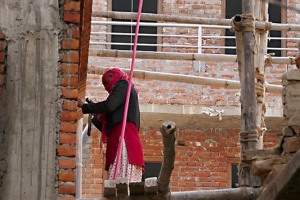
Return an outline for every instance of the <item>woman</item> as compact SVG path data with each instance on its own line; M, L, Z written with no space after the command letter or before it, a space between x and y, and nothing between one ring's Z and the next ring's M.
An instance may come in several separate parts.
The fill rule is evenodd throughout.
M102 83L109 95L105 101L94 103L84 103L79 98L78 103L78 107L81 107L84 114L89 113L97 114L96 118L94 117L93 122L102 133L107 136L106 161L105 168L108 172L108 179L114 179L115 170L119 139L121 134L125 103L128 85L129 85L126 73L117 68L113 68L108 70L103 74ZM138 133L140 126L140 115L138 97L137 91L134 86L132 86L130 96L125 130L120 162L118 166L117 178L128 178L128 182L141 182L142 174L144 170L144 163L142 147Z

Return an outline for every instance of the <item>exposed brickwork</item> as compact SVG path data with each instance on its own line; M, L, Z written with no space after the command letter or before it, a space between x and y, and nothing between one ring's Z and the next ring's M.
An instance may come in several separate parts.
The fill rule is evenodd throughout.
M229 188L229 174L230 160L234 158L238 160L240 155L239 136L239 129L182 129L177 132L176 145L176 156L175 167L172 173L171 180L171 191L186 191L225 188ZM83 198L98 198L102 196L103 188L103 180L106 176L106 172L102 168L104 164L104 156L105 149L100 152L99 143L100 136L98 131L93 131L92 135L89 139L84 151L83 168ZM163 148L160 130L146 127L141 127L140 136L142 142L145 159L145 161L157 160L161 160L163 155L162 152ZM268 130L264 138L264 142L265 146L272 147L279 142L280 130ZM179 141L185 146L178 145Z
M75 195L76 139L76 122L78 118L76 99L84 96L87 90L87 96L97 100L103 100L107 95L102 86L99 76L86 74L87 67L89 34L90 26L89 22L90 18L92 1L71 0L63 3L62 7L63 13L61 14L67 28L61 43L61 97L63 104L60 114L61 124L57 151L58 159L58 192L61 200L73 200ZM177 139L185 142L185 146L177 146L176 166L174 170L171 182L171 189L176 191L223 188L228 187L227 158L237 158L239 154L238 130L199 129L180 130ZM140 103L169 104L213 106L239 106L239 90L232 90L220 89L212 87L177 83L145 80L141 81L135 80L135 84L139 88ZM238 80L237 68L235 64L212 62L205 62L144 60L135 64L137 69L204 76L211 77ZM102 195L103 180L106 175L102 168L105 149L100 152L99 143L99 132L93 132L89 142L90 146L85 150L83 168L83 192L84 198L96 198ZM200 1L189 0L185 1L175 1L167 0L162 3L162 10L164 14L181 14L209 18L223 18L222 0ZM162 146L160 133L154 129L143 127L140 133L144 148L145 156L160 157ZM279 65L267 69L267 79L269 83L279 84L281 80L281 75L286 69L286 65ZM104 62L91 58L92 64L108 67L129 67L130 63L129 59L110 59ZM2 62L6 56L1 49L6 48L1 42L4 38L0 33L0 86L4 85L5 66ZM268 130L265 139L264 147L271 147L278 142L278 130ZM280 95L270 95L266 100L268 106L277 108L281 106ZM107 0L93 1L95 10L107 10ZM170 35L174 32L186 33L198 31L194 29L185 29L179 28L174 30L167 29L163 32ZM197 52L193 49L176 49L164 48L163 51L184 52ZM293 23L300 18L296 14L288 14L288 22ZM219 49L206 49L202 53L221 53ZM165 37L163 42L180 43L180 41ZM223 41L214 41L205 39L203 44L208 45L214 42L219 43ZM288 0L288 4L297 6L299 4L292 0ZM188 43L197 44L197 40L188 39ZM293 42L288 42L287 47L293 47ZM215 35L220 35L221 31L215 31ZM98 36L100 41L106 37ZM287 34L298 34L293 31ZM199 71L202 67L205 71Z
M240 149L238 140L239 136L239 129L191 129L187 128L179 130L177 141L184 141L185 146L176 146L176 162L171 181L171 191L180 191L225 188L229 187L228 182L228 170L229 160L233 158L239 159ZM239 99L239 90L231 90L209 86L160 81L140 80L134 78L134 83L139 89L140 104L164 104L236 107L240 106ZM236 63L222 63L214 61L202 62L138 59L135 64L135 69L153 71L201 76L234 80L239 80ZM98 137L93 136L84 152L83 177L83 190L84 198L95 198L100 197L102 192L95 188L98 183L102 189L102 178L106 176L102 169L103 161L97 159L103 158L103 153L96 154L99 150L99 133L94 133ZM224 18L221 0L205 1L188 0L182 1L164 0L162 4L162 14L185 15L208 18ZM153 159L161 159L162 153L162 142L159 130L147 127L142 127L140 133L145 157ZM88 74L86 84L86 96L96 100L104 100L107 95L101 84L101 76L93 74ZM110 58L108 59L89 57L89 65L105 67L112 67L129 68L131 59ZM281 76L287 69L287 65L274 65L266 69L266 76L268 83L281 85ZM264 148L271 148L280 142L281 130L267 130L264 140ZM281 94L268 94L266 98L266 106L272 108L282 108ZM192 34L198 31L194 28L163 28L163 34ZM189 53L197 53L196 49L163 47L162 51ZM93 10L107 10L107 0L94 1ZM163 37L163 44L181 44L182 40L167 37ZM203 39L203 45L222 45L223 40ZM201 52L218 54L223 53L221 49L205 49ZM295 14L287 15L287 23L297 23ZM105 41L106 37L95 35L90 37L95 41ZM208 33L219 35L224 34L219 30L204 30ZM186 42L196 46L198 40L186 38ZM105 31L105 27L93 26L92 31ZM287 40L287 47L295 47L295 42ZM287 0L288 5L294 5L295 1ZM287 32L292 36L299 34L295 32ZM101 163L93 165L94 161ZM288 52L289 57L294 55ZM91 176L97 176L92 180ZM102 18L95 18L96 21Z

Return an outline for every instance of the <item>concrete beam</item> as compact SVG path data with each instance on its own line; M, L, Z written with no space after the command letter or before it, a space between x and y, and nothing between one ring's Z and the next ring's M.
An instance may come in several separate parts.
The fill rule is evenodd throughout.
M240 107L212 107L198 106L176 105L167 105L145 104L140 104L141 116L141 126L158 127L165 121L174 121L177 127L181 127L190 128L196 127L209 128L213 127L218 128L240 128ZM273 109L269 108L267 110L265 119L267 128L270 129L282 129L287 123L282 116L282 109L278 108Z

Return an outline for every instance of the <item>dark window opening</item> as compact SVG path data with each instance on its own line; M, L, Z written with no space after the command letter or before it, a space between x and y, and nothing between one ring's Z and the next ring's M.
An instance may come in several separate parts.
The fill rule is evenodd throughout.
M237 14L242 14L242 1L240 0L226 0L226 5L225 16L226 20L231 18ZM269 17L269 21L273 23L281 23L281 7L270 3L269 6L269 12L268 10ZM269 40L268 47L269 48L281 48L281 40L275 39ZM235 38L231 38L233 39L225 39L225 46L228 47L236 47ZM269 33L269 37L281 37L281 31L270 31ZM275 56L281 56L281 50L278 50L270 49L266 52L271 53L275 53ZM225 48L225 54L229 54L234 55L236 54L236 49L229 49ZM225 36L235 36L235 33L231 31L227 28L225 31ZM280 0L276 0L280 2L282 1Z
M273 23L281 23L281 7L277 6L279 5L269 4L269 21ZM268 41L268 47L271 48L280 48L281 46L281 40L275 39ZM280 38L281 36L281 31L275 31L271 30L269 33L269 37L276 37ZM274 53L276 57L277 56L281 56L281 50L276 50L270 49L266 52L270 53ZM280 0L279 1L280 3Z
M230 19L233 17L237 14L241 14L242 12L242 1L240 0L226 0L226 10L225 17L226 19ZM225 46L228 47L235 47L236 45L235 38L230 39L229 37L229 39L225 39ZM226 48L225 50L225 54L229 54L234 55L236 54L236 49L228 49ZM235 36L235 32L231 31L228 29L226 29L225 32L225 36Z
M124 33L128 34L132 33L132 35L112 35L111 39L112 43L132 43L132 45L128 44L129 45L121 45L119 44L111 45L111 49L125 50L129 50L133 49L134 36L136 27L132 26L112 25L112 32L117 33ZM131 12L137 12L138 10L139 0L112 0L112 11ZM138 44L155 44L153 45L146 45L148 46L137 45L137 50L144 51L157 51L156 43L157 45L157 36L144 36L138 35ZM157 0L144 0L143 2L142 13L152 13L157 14ZM141 26L140 24L139 30L139 34L157 34L157 26ZM130 22L130 20L112 20L115 21L121 21ZM137 20L132 20L134 24Z
M237 188L238 180L238 164L236 164L232 163L231 168L231 187L233 188Z
M160 162L145 162L145 171L143 175L142 176L142 181L144 182L146 178L157 177L158 177L161 169L162 163Z

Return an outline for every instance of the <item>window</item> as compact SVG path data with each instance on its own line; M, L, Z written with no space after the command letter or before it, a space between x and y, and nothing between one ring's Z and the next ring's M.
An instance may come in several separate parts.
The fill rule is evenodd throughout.
M233 17L234 15L243 13L242 12L242 1L240 0L226 0L225 13L225 18L229 19ZM269 12L268 10L269 16L269 21L273 23L281 23L283 22L282 18L283 14L281 7L274 5L270 3L269 6ZM275 56L281 56L281 50L271 48L281 48L282 44L280 39L271 39L268 43L268 48L270 48L267 53L275 53ZM269 33L269 37L279 37L279 38L283 35L281 31L270 31ZM228 46L236 46L234 37L233 39L225 39L225 45ZM225 49L225 54L236 54L236 50L234 49ZM225 36L235 36L235 33L230 31L231 30L226 29L225 34ZM281 0L277 1L281 2Z
M160 162L145 162L145 171L142 177L142 181L144 182L146 178L157 177L158 177L161 169L162 163Z
M226 19L230 19L231 18L235 15L237 14L241 14L242 12L242 0L226 0L225 17ZM228 47L235 47L236 43L235 42L235 38L231 38L233 39L225 39L225 46ZM236 54L236 50L234 49L225 49L225 54L230 54L234 55ZM235 32L231 31L228 29L226 29L225 32L225 36L235 36Z
M112 25L111 29L113 33L120 33L111 36L111 42L119 44L112 44L111 49L125 50L129 50L133 49L134 36L135 32L135 25L130 26L122 25ZM141 34L157 34L157 26L142 26L140 25L139 29L139 33L138 42L140 45L137 46L137 50L144 51L156 51L157 49L156 45L148 45L151 44L157 44L157 36L152 36L154 35L148 36ZM111 7L112 11L127 12L137 12L138 10L139 0L111 0ZM158 14L158 0L144 0L143 2L142 13L151 13ZM123 21L130 22L130 20L121 20L115 19L112 21ZM132 21L136 23L136 20ZM143 46L142 44L147 44Z
M227 160L228 166L228 187L231 188L237 188L238 186L238 168L239 158L228 158L228 162Z
M231 166L231 188L237 188L238 180L238 164L234 163L232 163Z

